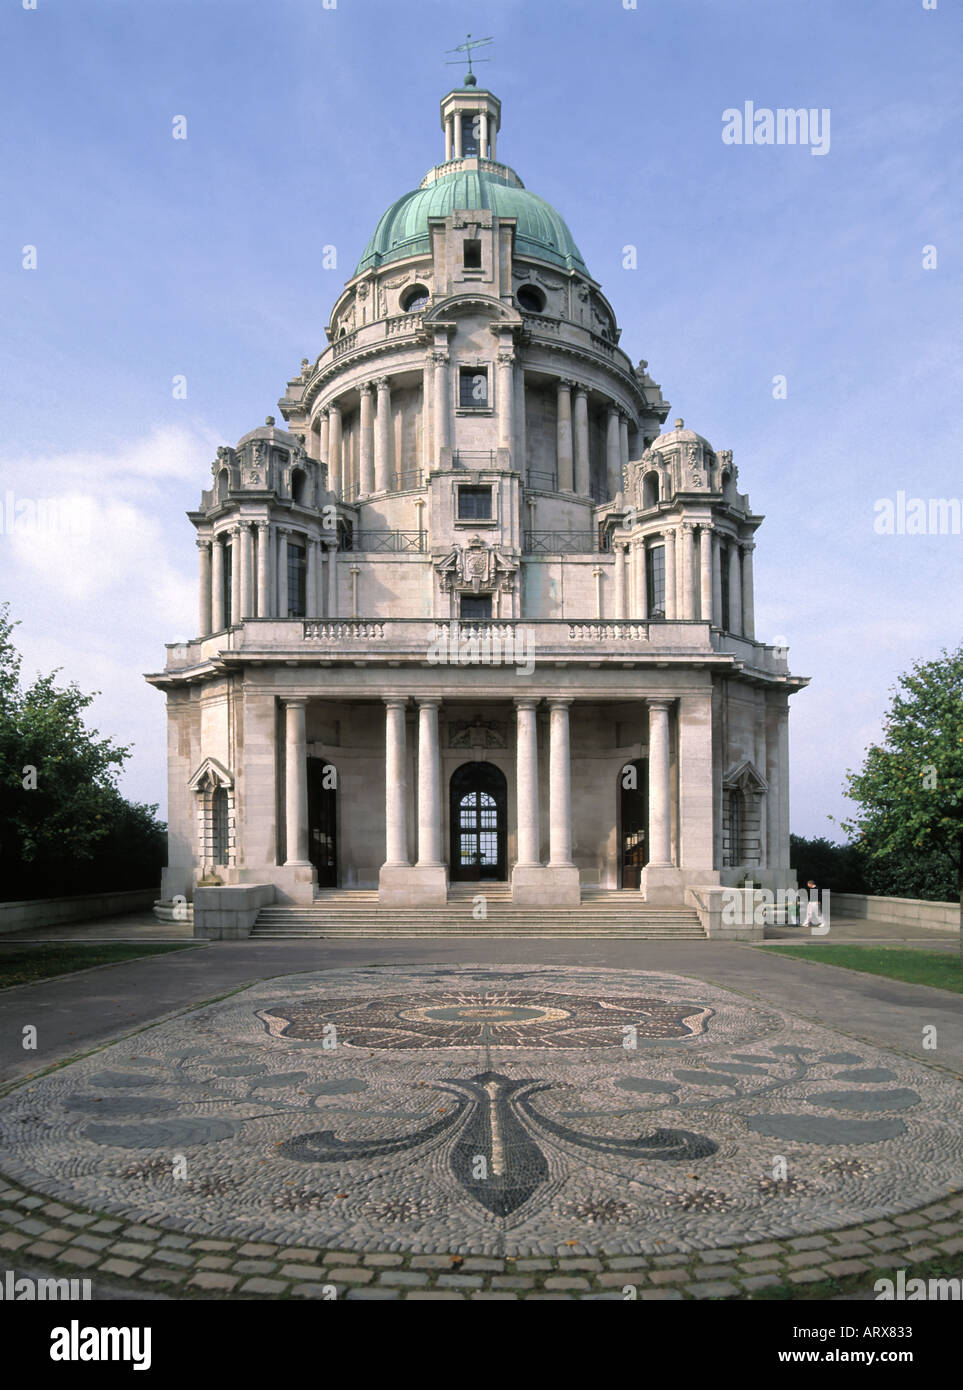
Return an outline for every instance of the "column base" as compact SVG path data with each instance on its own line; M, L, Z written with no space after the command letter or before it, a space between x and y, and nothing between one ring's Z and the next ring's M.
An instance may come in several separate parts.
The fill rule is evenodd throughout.
M550 910L552 906L568 906L577 905L581 902L579 872L576 866L535 866L517 865L512 869L511 882L511 893L513 903Z
M383 865L379 873L379 903L389 906L406 907L430 907L446 905L448 896L448 872L446 864L402 866Z
M645 902L657 905L665 905L682 906L684 893L683 876L680 870L672 865L647 864L642 868L640 890Z
M313 902L316 885L316 875L313 865L307 861L303 863L290 863L274 868L270 871L270 876L277 889L276 899L278 903L309 904Z

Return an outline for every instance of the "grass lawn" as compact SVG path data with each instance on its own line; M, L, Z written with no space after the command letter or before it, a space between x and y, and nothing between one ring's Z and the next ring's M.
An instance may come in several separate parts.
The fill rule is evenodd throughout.
M193 943L146 944L98 942L89 944L67 943L0 945L0 988L34 982L38 980L95 966L124 961L150 955L185 949L194 949Z
M783 945L758 948L802 959L807 959L883 976L905 982L927 985L963 994L963 968L958 953L872 945L844 944L836 945L815 944L805 946Z

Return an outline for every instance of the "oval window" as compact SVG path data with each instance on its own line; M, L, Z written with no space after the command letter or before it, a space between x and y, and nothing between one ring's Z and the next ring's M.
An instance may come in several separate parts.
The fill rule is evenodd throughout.
M516 293L516 302L520 308L530 312L541 313L545 306L545 296L539 289L530 285L524 285L519 287Z
M416 285L408 288L403 294L401 300L402 311L406 313L416 312L424 308L429 302L429 292L427 288L421 285Z

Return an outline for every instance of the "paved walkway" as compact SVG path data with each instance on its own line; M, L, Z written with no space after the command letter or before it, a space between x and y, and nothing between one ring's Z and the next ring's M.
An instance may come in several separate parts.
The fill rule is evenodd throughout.
M55 1072L0 1104L5 1153L0 1249L23 1265L163 1297L545 1298L685 1298L763 1297L782 1286L809 1285L835 1297L881 1270L933 1260L943 1276L960 1272L963 1164L943 1129L963 1095L963 1012L956 996L732 943L451 938L443 941L336 940L214 943L4 990L0 1076L10 1084L125 1037L126 1043ZM431 1206L440 1192L486 1202L443 1131L455 1121L527 1181L523 1204L543 1185L551 1223L534 1214L531 1237L514 1221L512 1193L492 1199L498 1237L473 1241L450 1220L438 1227ZM342 1015L344 1028L378 1028L325 1062L314 1029L318 997L357 997L360 980L372 994L362 1013ZM172 1146L192 1154L197 1213L185 1185L166 1216L151 1189ZM258 1229L232 1231L233 1192L246 1182L253 1134L268 1162L251 1189L264 1207ZM603 1030L627 996L644 1023L642 1051L629 1057ZM770 1147L794 1156L795 1185L745 1185ZM416 1150L376 1193L387 1158L359 1162L372 1143ZM471 1034L489 1004L473 993L486 978L499 996L493 1034ZM292 1160L306 1165L300 1186L285 1177L272 1200L266 1178ZM651 1199L621 1171L657 1176L661 1207L634 1210ZM304 1136L305 1109L318 1106L332 1128ZM513 1053L498 1028L515 1029L537 1051ZM746 1119L765 1137L740 1159ZM693 1051L689 1070L672 1063L674 1038ZM371 1130L394 1114L405 1121L395 1138ZM24 1052L18 1042L28 1024L38 1029L37 1051ZM533 1068L547 1080L529 1096L520 1080ZM710 1181L690 1184L719 1143ZM619 1059L615 1110L604 1074ZM585 997L575 1017L562 1020L574 989ZM455 1097L432 1112L430 1087ZM654 1132L644 1110L671 1110ZM411 1121L423 1125L425 1153L411 1140ZM125 1166L103 1158L135 1144ZM240 1148L229 1137L230 1124L246 1126ZM413 1222L427 1214L424 1237L412 1240ZM936 1050L923 1048L924 1028L935 1028ZM361 1224L348 1218L364 1189ZM812 1102L824 1113L814 1142ZM265 1066L264 1047L288 1056ZM364 1233L369 1208L383 1224ZM352 1095L374 1085L377 1103ZM402 984L413 996L388 1007ZM700 1038L699 1008L713 1018ZM171 1088L168 1067L187 1068ZM201 1135L191 1124L229 1129ZM488 1129L475 1118L493 1106ZM523 993L506 1007L506 987Z

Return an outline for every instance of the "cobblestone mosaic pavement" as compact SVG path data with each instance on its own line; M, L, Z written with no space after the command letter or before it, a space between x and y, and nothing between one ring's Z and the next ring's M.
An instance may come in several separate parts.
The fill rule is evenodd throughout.
M535 1278L532 1260L549 1264L531 1289L568 1277L590 1292L624 1260L654 1290L672 1281L656 1277L673 1269L684 1286L789 1277L887 1252L876 1244L913 1226L918 1259L945 1253L958 1233L963 1151L963 1085L946 1075L693 980L616 969L466 966L338 970L266 983L147 1031L22 1087L0 1102L0 1147L5 1171L37 1204L94 1209L106 1226L89 1254L129 1245L93 1262L106 1273L141 1277L160 1247L181 1258L199 1288L242 1289L244 1274L293 1288L284 1263L354 1272L359 1291L394 1270L414 1289L429 1267L455 1278L481 1276L468 1261L493 1260L492 1278ZM63 1235L35 1217L33 1231L13 1223L0 1239L25 1237L32 1258L63 1259ZM777 1267L743 1273L768 1245ZM127 1221L153 1235L124 1237ZM271 1268L233 1271L246 1258ZM694 1263L719 1275L688 1278Z

